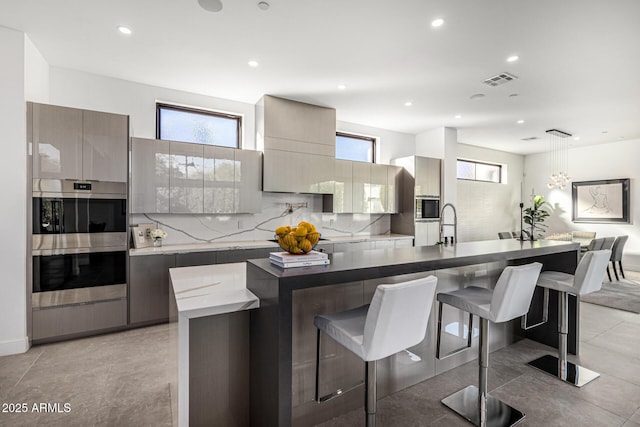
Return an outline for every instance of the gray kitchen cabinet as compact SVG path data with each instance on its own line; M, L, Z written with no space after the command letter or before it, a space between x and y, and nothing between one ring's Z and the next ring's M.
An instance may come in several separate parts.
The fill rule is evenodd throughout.
M307 142L335 146L336 109L313 105L266 95L261 99L259 103L263 109L264 131L264 136L288 140Z
M353 213L370 213L369 193L371 178L371 163L361 162L352 162L352 166L353 176L352 180L353 188Z
M235 186L235 170L236 166L234 149L228 147L204 146L204 183L204 205L203 212L210 213L234 213L236 193Z
M269 257L269 252L274 252L281 251L281 249L277 247L271 247L267 248L257 248L233 250L220 251L216 254L217 264L240 262L246 261L250 259L263 258Z
M32 115L33 119L32 127L33 137L33 178L70 179L82 179L82 125L83 117L82 110L71 108L33 103Z
M83 115L83 148L82 153L83 179L87 180L121 182L127 182L128 171L127 154L127 147L129 123L128 116L84 110Z
M420 157L415 156L415 196L440 196L441 192L440 184L441 180L441 160L432 158Z
M335 178L333 198L333 213L353 213L353 161L335 159Z
M236 149L238 150L234 150L235 174L234 185L234 213L260 213L262 209L262 153L258 151Z
M373 246L375 249L388 248L395 248L395 241L393 240L377 240L373 242Z
M332 194L334 190L335 150L335 132L336 126L334 109L312 105L266 95L256 105L256 133L264 144L263 190L277 192Z
M33 178L61 179L127 182L128 116L35 103L31 103L32 112L33 156Z
M169 141L138 138L131 138L131 177L130 204L132 213L169 213L169 186L170 156Z
M401 166L387 165L387 213L399 213L401 205L402 177L403 168Z
M388 202L387 165L372 163L370 167L369 198L369 213L385 213L389 211Z
M164 255L130 256L129 279L129 323L132 324L168 321L169 313L169 290L170 282L168 269L176 266L174 253Z
M170 180L169 213L181 213L202 214L204 211L204 145L170 141Z
M208 251L206 252L176 253L175 257L175 267L183 267L196 266L211 265L216 264L216 251Z
M302 153L265 149L264 158L263 191L326 194L333 194L334 178L334 161L332 157Z

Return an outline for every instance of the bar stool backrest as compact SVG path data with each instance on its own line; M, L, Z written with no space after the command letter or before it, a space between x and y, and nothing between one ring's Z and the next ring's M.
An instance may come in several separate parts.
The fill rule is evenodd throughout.
M573 285L577 295L583 295L598 291L601 287L611 254L611 250L601 250L597 251L590 251L585 254L580 261L575 272Z
M528 312L533 293L543 264L537 262L520 266L509 266L504 269L497 282L493 293L490 308L491 321L496 322L505 322L521 316Z
M437 279L435 275L398 284L378 285L368 310L365 324L363 342L365 356L364 361L370 361L382 359L419 343L424 339L436 289Z
M621 261L624 247L629 236L627 235L617 236L613 244L611 257L610 261Z
M616 237L605 237L602 245L600 249L601 250L612 250L612 247Z

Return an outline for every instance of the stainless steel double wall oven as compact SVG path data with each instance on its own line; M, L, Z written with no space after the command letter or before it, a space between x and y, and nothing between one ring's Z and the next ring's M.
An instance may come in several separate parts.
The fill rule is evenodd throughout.
M92 182L68 180L34 179L32 196L33 212L32 236L33 280L32 303L34 310L85 304L94 302L123 300L126 306L127 288L126 284L127 244L127 199L126 183L112 182Z

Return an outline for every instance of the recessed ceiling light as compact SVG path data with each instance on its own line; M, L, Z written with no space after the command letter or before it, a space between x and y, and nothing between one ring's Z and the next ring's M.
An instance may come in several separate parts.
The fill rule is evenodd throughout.
M458 119L462 118L462 116L460 115L456 115L455 118Z
M117 28L119 32L126 35L130 35L132 34L132 30L127 27L123 26L118 26Z
M516 122L517 124L521 124L525 123L525 121L521 119Z
M479 99L485 97L485 94L479 93L477 94L475 94L470 97L470 99L475 100L475 99Z
M580 137L579 136L575 136L573 139L576 141L580 140Z
M520 95L516 93L513 93L508 96L510 97L517 97Z
M408 101L403 104L407 107L409 107L413 105L411 101Z
M264 1L259 1L257 4L258 8L264 11L268 10L270 8L270 4L268 2Z
M336 87L340 90L344 90L346 89L346 85L342 84L341 84Z
M607 134L609 132L607 131L602 131L603 134Z
M248 65L251 67L258 67L259 63L258 62L254 60L250 60L249 62L248 60Z
M222 10L223 6L222 1L220 0L198 0L199 5L205 10L211 12L218 12Z
M517 55L512 55L507 58L507 62L515 62L519 60L519 56Z
M434 27L440 27L444 24L444 20L441 18L437 18L431 22L431 26Z

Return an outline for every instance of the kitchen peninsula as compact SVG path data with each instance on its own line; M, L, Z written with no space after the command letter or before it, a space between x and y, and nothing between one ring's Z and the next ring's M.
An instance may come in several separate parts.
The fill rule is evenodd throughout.
M438 293L471 285L493 287L503 267L536 261L544 264L543 269L573 273L577 265L579 245L572 242L499 240L460 243L455 245L371 250L331 254L331 265L283 270L271 264L267 258L247 261L247 288L260 299L260 308L252 311L250 324L251 332L251 419L270 426L313 425L363 405L362 388L320 405L314 401L316 336L313 319L316 314L334 312L369 303L377 284L398 282L432 274L438 277ZM405 353L399 353L379 363L378 390L379 398L412 385L474 359L478 351L472 348L445 360L435 359L435 317L437 312L433 309L425 340ZM361 361L329 340L323 340L321 358L320 395L362 381L364 369ZM446 352L453 350L466 340L466 314L450 309L444 313L443 341ZM506 346L525 334L516 321L491 326L491 350ZM549 322L526 332L526 336L550 345L557 345L555 303L553 293L550 298ZM569 352L577 353L579 313L575 297L570 302ZM535 318L541 310L541 295L536 295L532 304L531 317Z

